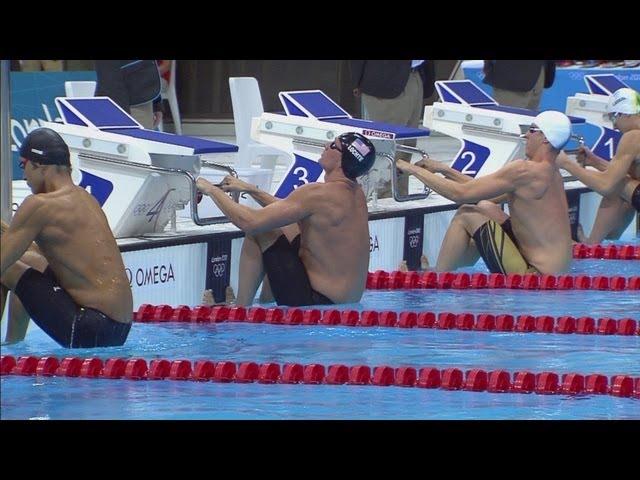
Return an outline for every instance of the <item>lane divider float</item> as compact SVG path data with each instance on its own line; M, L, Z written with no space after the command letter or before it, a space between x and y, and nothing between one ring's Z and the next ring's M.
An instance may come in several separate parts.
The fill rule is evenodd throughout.
M138 380L159 380L208 381L228 383L304 384L394 386L499 393L524 393L573 395L582 394L599 394L640 399L640 377L635 378L629 375L614 375L610 377L601 374L559 373L547 371L536 373L525 370L516 371L472 369L464 371L458 368L412 367L407 365L402 367L334 364L326 365L319 364L242 362L201 360L196 361L159 359L148 361L142 358L111 358L107 359L68 357L61 360L55 357L22 356L17 358L3 355L0 359L0 375L75 377Z
M262 323L284 325L311 325L365 327L427 328L484 331L555 333L561 334L640 335L640 322L631 318L614 319L607 317L603 318L563 316L555 317L547 315L520 315L481 313L482 314L420 311L404 311L400 312L367 310L361 312L356 310L281 308L206 306L202 305L192 308L185 305L178 306L142 304L134 314L134 321L142 323L160 323L171 322L194 323L214 323L229 322Z
M394 271L390 272L380 270L373 272L368 272L366 288L372 290L389 289L393 290L400 289L509 289L536 290L607 290L611 291L634 290L640 290L640 276L625 277L617 276L559 275L517 274L512 273L508 274L494 273L489 274L481 273L425 272L407 271Z
M640 260L640 246L630 245L602 245L600 244L590 245L579 243L573 245L573 259L594 259L617 260Z

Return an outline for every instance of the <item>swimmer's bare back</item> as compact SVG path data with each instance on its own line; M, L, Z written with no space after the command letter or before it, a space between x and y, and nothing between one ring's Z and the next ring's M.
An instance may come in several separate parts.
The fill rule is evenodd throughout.
M35 240L49 264L59 283L80 306L96 309L117 321L125 323L131 322L133 305L131 289L126 275L122 257L105 215L95 198L82 188L73 185L64 187L53 192L34 195L29 200L38 201L36 208L43 209L43 221L41 229Z

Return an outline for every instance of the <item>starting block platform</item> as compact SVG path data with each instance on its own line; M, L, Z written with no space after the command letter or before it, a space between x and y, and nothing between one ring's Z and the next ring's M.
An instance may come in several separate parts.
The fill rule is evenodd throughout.
M473 177L487 175L499 169L506 163L524 155L524 140L521 136L540 112L526 109L498 105L498 103L470 80L435 81L440 101L425 107L423 125L431 130L459 139L461 146L451 166L462 173ZM586 123L583 118L569 116L573 127ZM577 148L577 143L572 140L567 149Z
M585 144L597 155L606 160L610 160L613 156L622 135L619 131L615 130L607 114L606 109L610 95L621 88L628 88L630 87L616 76L611 74L600 74L598 75L585 75L584 79L588 93L579 92L567 98L566 105L566 114L579 116L585 118L588 123L581 132L585 139Z
M201 172L203 155L210 157L238 151L235 145L185 136L146 130L108 97L67 98L61 97L54 100L64 123L44 122L46 126L58 132L70 148L74 181L94 195L102 207L116 238L163 232L170 219L175 218L175 211L190 205L194 223L202 225L225 220L220 218L201 219L197 214L195 179ZM232 169L218 165L213 166L232 174Z
M396 151L406 151L413 154L421 155L426 152L400 144L400 140L415 139L429 136L430 130L421 128L413 128L354 118L321 90L279 92L279 96L286 114L264 113L259 117L252 118L251 139L289 153L291 160L286 174L274 191L275 197L284 198L296 188L307 183L322 181L324 173L318 161L326 145L342 134L348 132L358 132L370 139L374 145L378 156L386 159L392 166L395 162ZM427 198L425 194L402 195L397 192L397 173L394 167L392 178L392 190L396 201L401 202Z

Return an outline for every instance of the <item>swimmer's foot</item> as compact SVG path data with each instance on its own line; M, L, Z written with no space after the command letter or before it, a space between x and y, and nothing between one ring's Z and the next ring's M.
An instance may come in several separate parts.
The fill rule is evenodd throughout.
M217 305L224 305L231 306L236 304L236 297L233 289L231 286L227 286L225 290L225 300L221 302L216 302L213 293L211 289L208 289L203 292L202 303L204 305L212 306Z
M233 289L230 285L226 287L225 292L225 303L228 305L235 305L236 303L236 297Z
M213 295L213 293L211 289L206 289L208 290L204 290L202 298L202 304L211 306L215 304L215 299Z
M431 269L430 266L429 261L426 255L423 254L420 259L421 270L427 271Z

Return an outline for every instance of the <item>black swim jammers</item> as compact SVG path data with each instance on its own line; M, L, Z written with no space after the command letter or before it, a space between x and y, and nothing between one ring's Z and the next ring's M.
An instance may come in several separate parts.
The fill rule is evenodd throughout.
M632 206L636 209L637 212L640 212L640 184L638 185L637 185L633 192L632 196L631 201Z
M47 268L43 274L31 267L23 274L15 288L15 293L20 299L28 313L35 323L60 345L67 348L87 348L117 346L123 345L127 339L132 323L117 322L98 310L79 306L64 289L60 287L51 269Z
M278 305L297 306L335 304L330 299L312 288L304 265L299 257L300 239L300 234L290 243L285 235L281 235L262 255L264 267L275 299Z

